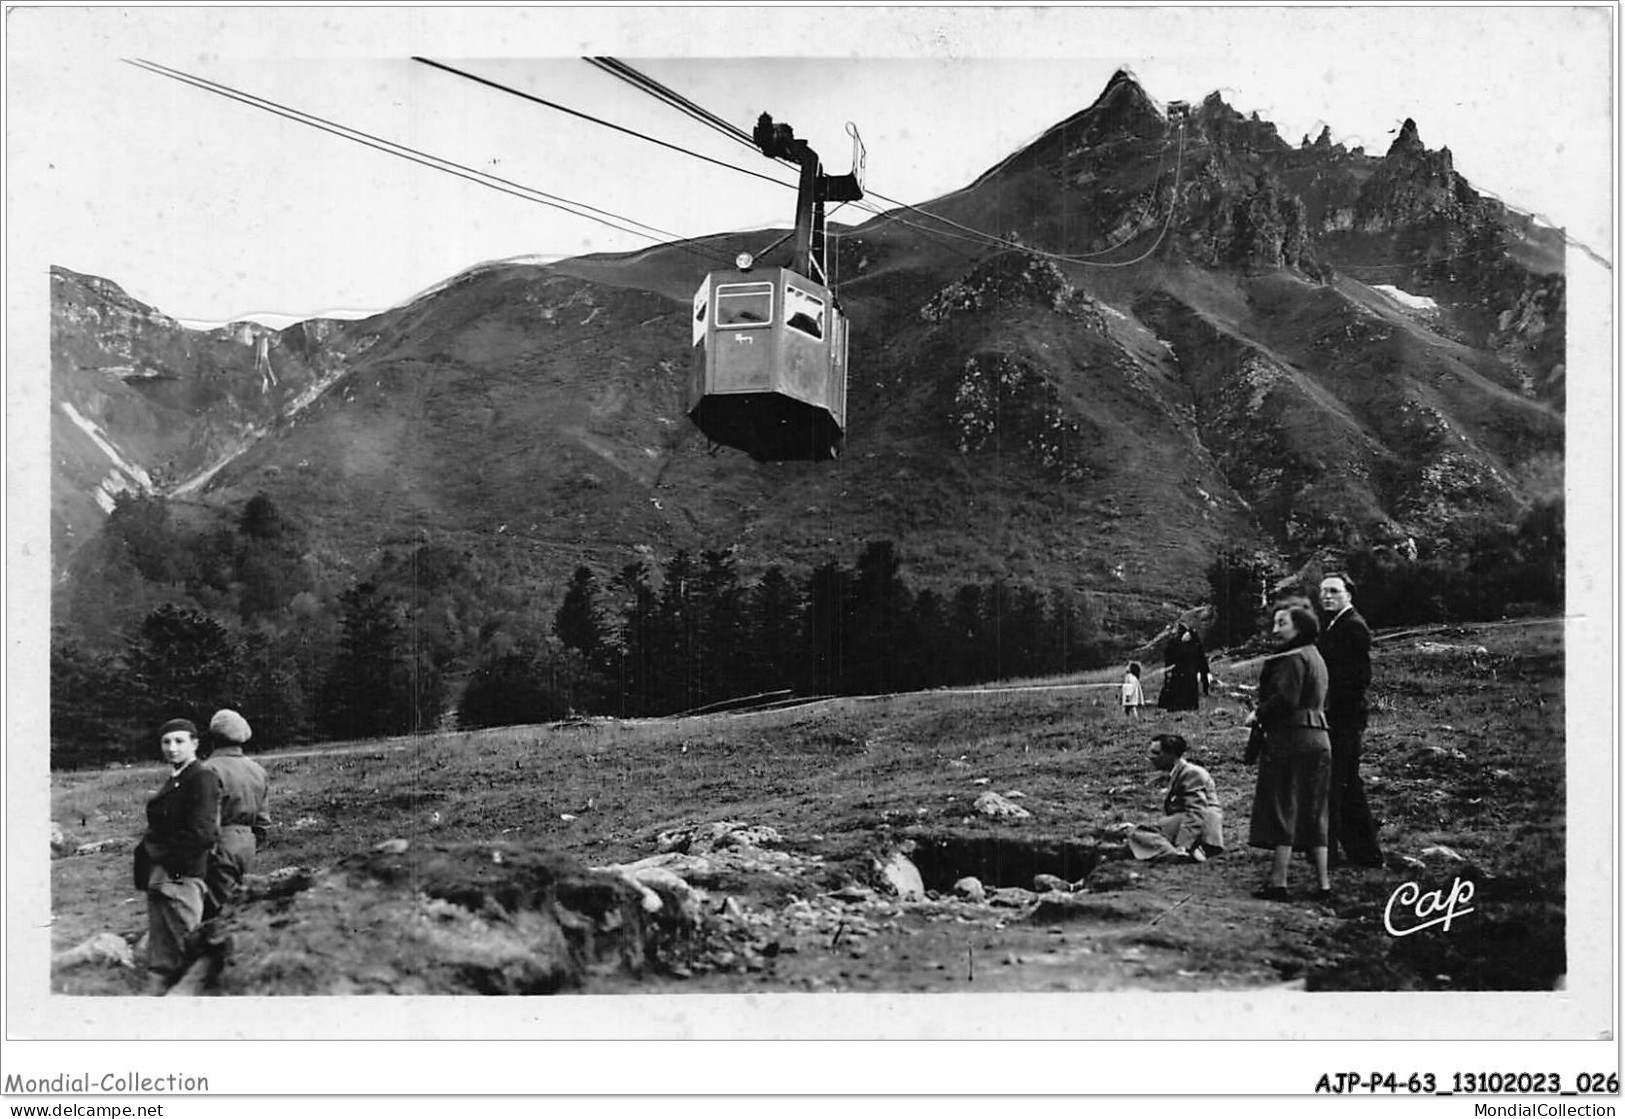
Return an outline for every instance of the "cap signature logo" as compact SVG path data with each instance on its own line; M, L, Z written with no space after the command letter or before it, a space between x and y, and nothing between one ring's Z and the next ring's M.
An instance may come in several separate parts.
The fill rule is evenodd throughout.
M1453 920L1475 911L1466 904L1471 901L1475 892L1474 884L1469 880L1455 878L1447 894L1443 889L1424 892L1417 883L1407 882L1400 885L1390 896L1384 910L1384 925L1389 934L1395 937L1408 936L1439 924L1448 932ZM1396 904L1408 908L1418 923L1396 928L1394 921Z

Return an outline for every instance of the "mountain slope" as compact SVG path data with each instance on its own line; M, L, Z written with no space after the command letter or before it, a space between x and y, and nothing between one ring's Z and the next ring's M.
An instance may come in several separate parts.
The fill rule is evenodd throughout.
M1388 154L1373 156L1319 140L1291 148L1268 122L1241 116L1214 94L1182 119L1166 116L1128 74L1116 74L1097 101L951 195L834 232L837 286L852 323L847 454L834 464L764 464L709 446L685 419L689 298L714 260L773 240L771 230L544 265L514 262L481 266L367 321L271 334L255 362L256 327L192 335L104 283L62 272L57 291L53 361L56 400L79 410L152 486L230 510L260 491L296 513L335 556L362 557L388 543L432 538L476 551L518 554L560 583L581 562L605 572L679 549L733 549L743 573L848 561L871 539L895 540L916 586L1005 579L1090 591L1114 629L1145 629L1206 595L1204 568L1226 544L1269 550L1292 562L1366 542L1425 549L1466 519L1512 520L1562 459L1563 309L1562 238L1478 195L1408 122ZM82 535L95 517L84 497L107 479L109 455L59 406L58 523Z

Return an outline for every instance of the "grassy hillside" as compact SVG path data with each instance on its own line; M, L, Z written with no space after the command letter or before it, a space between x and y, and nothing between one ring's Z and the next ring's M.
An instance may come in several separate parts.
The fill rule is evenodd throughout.
M1245 846L1254 772L1241 763L1243 715L1257 662L1215 665L1223 682L1201 713L1124 720L1110 679L1052 681L1043 686L841 700L777 712L438 735L261 755L273 781L276 830L258 869L318 868L391 838L426 847L453 842L510 843L576 856L593 866L652 856L663 832L726 819L778 830L770 859L705 878L710 917L685 974L650 974L636 989L677 992L801 991L1224 990L1293 984L1310 990L1545 989L1565 973L1565 758L1561 622L1536 622L1379 637L1365 769L1389 867L1337 870L1332 905L1305 900L1308 871L1293 867L1298 900L1281 906L1251 899L1267 858ZM135 941L146 919L128 884L129 841L140 832L144 799L162 778L157 766L54 775L51 814L76 844L110 841L111 848L54 860L52 945L60 951L104 930ZM1111 826L1157 815L1164 780L1147 765L1147 736L1163 729L1185 734L1219 785L1230 851L1202 866L1095 862ZM1460 877L1475 883L1477 910L1451 930L1395 939L1383 930L1383 905L1404 881L1447 890ZM931 895L913 902L875 892L872 857L910 850ZM115 967L61 970L54 989L75 994L129 994L139 979ZM1064 906L1023 892L1040 872L1089 883ZM987 790L1013 795L1031 818L993 822L970 807ZM955 899L952 885L967 873L1002 891L987 904ZM630 990L623 978L588 989Z

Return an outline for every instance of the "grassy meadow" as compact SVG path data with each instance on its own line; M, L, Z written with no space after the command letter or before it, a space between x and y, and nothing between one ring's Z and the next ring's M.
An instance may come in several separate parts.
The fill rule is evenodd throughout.
M1164 780L1147 762L1148 736L1167 729L1187 736L1193 759L1213 772L1226 814L1227 854L1204 864L1120 864L1098 907L1060 926L1022 910L952 900L950 868L934 867L925 884L942 897L887 907L859 946L784 930L785 951L766 969L645 978L639 989L717 992L748 990L1205 990L1287 985L1326 989L1548 989L1565 971L1565 770L1562 622L1553 621L1379 637L1364 769L1389 866L1335 871L1331 904L1308 901L1309 868L1293 865L1294 902L1269 904L1249 896L1264 874L1266 855L1245 845L1255 771L1241 763L1254 662L1214 662L1221 684L1198 712L1127 719L1117 705L1116 672L1058 682L833 700L770 712L498 729L260 753L272 780L275 829L256 870L322 866L385 840L507 842L564 851L596 866L654 855L659 833L684 825L730 819L777 828L786 849L823 859L815 878L789 881L743 876L727 891L765 927L845 883L865 882L872 859L922 836L955 834L1019 851L1096 838L1113 825L1158 816ZM126 840L103 852L62 856L52 862L53 948L60 951L107 930L134 941L145 928L145 900L130 886L130 845L142 830L145 799L163 778L158 765L53 774L52 817L76 844ZM1448 931L1394 938L1383 927L1384 904L1403 882L1446 891L1459 878L1474 882L1478 910ZM53 989L78 994L129 994L140 977L115 966L59 970ZM972 812L976 796L989 790L1012 796L1031 818L994 822ZM963 966L969 946L993 962L978 970Z

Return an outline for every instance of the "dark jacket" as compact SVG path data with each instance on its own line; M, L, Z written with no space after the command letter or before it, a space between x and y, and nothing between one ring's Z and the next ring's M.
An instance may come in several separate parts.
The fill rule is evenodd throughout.
M1327 685L1327 669L1321 656L1313 644L1305 644L1266 658L1261 671L1258 693L1257 722L1263 729L1272 750L1326 743L1327 719L1323 708Z
M1321 632L1317 644L1325 663L1329 681L1325 705L1328 711L1342 713L1364 712L1366 708L1366 694L1371 678L1370 646L1371 634L1366 622L1358 612L1351 607Z
M173 774L147 804L148 829L135 854L135 880L138 888L145 889L153 866L159 866L175 877L204 877L209 853L218 839L221 788L218 776L199 762L193 761L177 774Z

